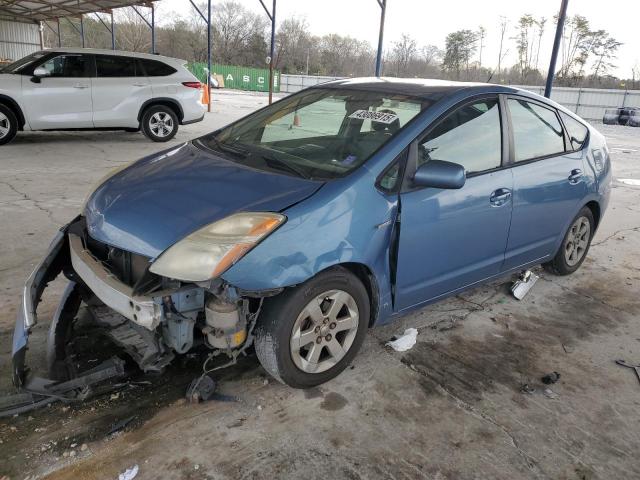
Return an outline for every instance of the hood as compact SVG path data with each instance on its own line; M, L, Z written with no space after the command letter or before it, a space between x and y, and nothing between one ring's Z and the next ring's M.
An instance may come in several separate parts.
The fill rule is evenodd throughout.
M124 250L155 258L166 249L193 231L236 212L247 211L281 211L315 193L323 183L315 181L254 169L226 159L216 153L202 150L189 142L176 148L142 159L114 175L98 187L90 196L85 208L88 232L92 238Z

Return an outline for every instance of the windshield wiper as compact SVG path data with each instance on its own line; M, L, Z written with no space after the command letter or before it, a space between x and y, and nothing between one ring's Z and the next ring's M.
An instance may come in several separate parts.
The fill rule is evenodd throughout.
M233 147L227 146L229 145L224 144L218 140L214 137L210 138L215 144L215 148L221 152L229 153L236 156L244 159L248 156L249 152L245 150Z
M260 154L260 156L265 162L265 163L273 168L276 168L281 170L285 170L298 176L305 179L309 179L312 178L303 171L284 161L274 157L268 155Z

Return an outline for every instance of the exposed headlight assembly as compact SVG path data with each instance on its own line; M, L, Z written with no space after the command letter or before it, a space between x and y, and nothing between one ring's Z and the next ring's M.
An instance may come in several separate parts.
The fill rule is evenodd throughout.
M202 228L189 235L172 246L159 256L150 267L150 271L158 275L175 279L195 282L208 280L219 276L239 260L262 240L285 222L286 217L277 213L261 212L245 212L232 215Z

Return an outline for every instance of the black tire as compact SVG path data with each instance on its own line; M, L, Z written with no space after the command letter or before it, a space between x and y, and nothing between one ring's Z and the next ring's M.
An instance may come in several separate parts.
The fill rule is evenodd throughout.
M595 222L593 214L589 208L584 206L572 221L564 237L561 245L557 253L551 261L543 264L544 268L551 273L561 276L572 274L582 265L588 253L595 230ZM588 239L585 235L586 245L576 263L570 264L567 259L565 252L572 247L569 244L575 240L575 236L573 229L577 222L583 218L587 220L589 224L589 228Z
M0 145L6 144L12 141L15 137L17 133L18 129L18 121L16 116L14 112L4 104L0 104L0 130L2 130L0 133Z
M141 123L141 128L144 134L151 140L155 142L165 142L171 140L177 133L179 126L179 121L177 116L173 109L164 105L157 105L150 107L143 112ZM162 119L160 128L154 127L159 118ZM169 118L170 120L170 130L168 133L165 128L169 126Z
M309 388L326 382L340 374L351 362L362 345L370 319L370 305L367 290L359 279L345 268L335 267L322 272L302 285L288 289L278 296L266 300L256 326L255 341L255 348L259 361L268 373L281 382L295 388ZM337 290L348 293L358 307L358 324L351 332L355 332L355 337L342 358L329 369L316 373L305 372L295 364L290 344L293 330L299 315L313 299L331 290ZM341 332L334 335L336 341ZM326 354L329 350L325 350L320 349ZM346 335L352 335L347 331Z

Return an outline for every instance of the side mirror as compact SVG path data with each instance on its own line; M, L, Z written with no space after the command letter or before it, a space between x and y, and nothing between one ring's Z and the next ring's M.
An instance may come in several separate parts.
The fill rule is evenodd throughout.
M31 81L35 83L39 83L41 82L41 78L46 77L50 75L49 71L41 67L39 67L34 70L33 75L31 79Z
M461 165L447 161L435 160L430 160L418 167L413 179L413 184L417 186L447 189L459 189L464 186L466 179L465 168Z

